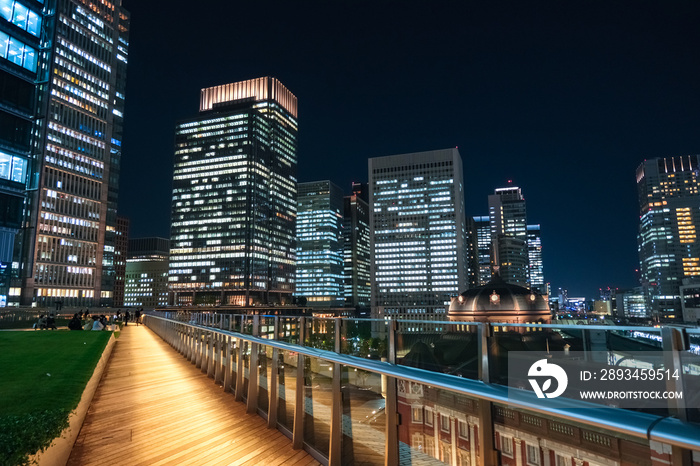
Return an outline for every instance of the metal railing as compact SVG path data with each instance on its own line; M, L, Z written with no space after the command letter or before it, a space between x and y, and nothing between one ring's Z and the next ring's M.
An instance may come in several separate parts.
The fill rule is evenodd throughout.
M446 464L493 465L499 462L494 438L507 439L503 425L535 426L543 436L548 432L557 439L608 454L616 442L661 442L672 446L678 457L690 458L690 450L700 451L700 425L688 420L687 407L672 405L668 411L676 417L616 409L570 399L549 400L546 405L529 392L515 400L508 396L508 387L495 383L504 375L491 367L497 355L492 353L500 338L512 338L499 327L515 328L532 341L550 338L559 341L555 334L575 332L584 350L614 344L607 336L614 335L625 343L667 350L678 357L668 363L682 365L689 338L700 337L700 332L665 328L493 324L420 321L397 321L171 312L144 315L144 323L241 402L246 402L248 413L257 413L292 439L294 448L304 448L322 462L329 464ZM417 322L448 338L448 342L464 343L464 348L474 354L463 373L446 371L439 363L433 370L405 365L413 332L409 331ZM573 424L577 429L561 429L557 422ZM551 333L550 337L532 334L528 329ZM409 330L400 330L402 322Z

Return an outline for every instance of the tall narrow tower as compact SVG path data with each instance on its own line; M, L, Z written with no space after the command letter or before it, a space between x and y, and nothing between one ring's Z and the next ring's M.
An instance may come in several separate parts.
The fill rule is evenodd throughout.
M494 265L499 266L500 276L504 281L521 286L528 286L528 271L529 265L527 235L526 204L520 188L516 187L497 188L488 198Z
M48 81L49 97L41 110L42 128L36 134L41 152L35 193L30 206L31 216L27 224L22 266L21 304L49 305L58 300L66 305L85 306L111 303L114 280L114 249L118 188L128 53L129 15L121 6L121 0L94 2L82 0L56 0L54 14L55 26L47 45L51 52Z
M240 305L280 303L290 302L294 288L295 251L297 140L297 98L278 80L270 76L203 89L201 93L199 115L176 125L169 281L176 304L233 304Z

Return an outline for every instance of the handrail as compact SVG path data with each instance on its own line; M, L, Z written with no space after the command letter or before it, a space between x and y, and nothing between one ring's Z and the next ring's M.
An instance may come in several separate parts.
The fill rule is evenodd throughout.
M582 401L563 399L550 399L546 406L532 393L524 391L517 399L508 397L508 387L430 371L313 348L200 325L183 322L149 314L149 317L201 330L222 334L242 340L283 350L295 352L308 356L348 366L394 378L404 379L421 384L447 390L456 393L537 413L556 417L647 440L655 440L685 449L696 450L700 449L700 425L640 412L624 410L624 416L616 409Z
M552 323L548 324L542 323L505 323L489 322L488 325L492 327L526 327L560 329L627 331L661 332L661 327L636 326L600 325L583 325L561 324ZM388 322L391 320L383 319L362 318L348 317L323 317L292 315L279 315L255 314L262 318L268 318L293 319L303 317L307 319L320 320L332 320L368 322ZM480 322L458 321L433 320L392 319L400 323L411 324L450 325L477 326ZM224 315L253 317L254 314L241 314L213 311L159 310L154 312L174 312L203 313ZM700 333L700 329L684 329L691 334Z

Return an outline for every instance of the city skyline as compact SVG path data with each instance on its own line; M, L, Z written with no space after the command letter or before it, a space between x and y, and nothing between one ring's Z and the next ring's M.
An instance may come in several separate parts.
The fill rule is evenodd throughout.
M120 209L132 220L132 236L168 235L174 120L194 114L193 97L200 88L267 75L278 77L300 99L299 182L328 178L349 192L350 181L366 181L367 158L458 146L464 160L466 215L481 215L486 207L485 196L510 180L525 190L530 215L543 225L544 260L548 282L569 289L572 295L589 295L604 286L636 287L638 214L634 171L645 158L698 154L697 86L693 81L698 65L693 48L699 33L692 27L700 12L697 5L675 8L659 4L642 9L616 5L551 5L539 8L515 3L450 7L409 3L396 10L389 5L280 5L266 20L274 33L239 48L224 61L226 19L235 7L205 2L202 6L219 12L210 24L195 27L194 35L178 37L169 32L186 23L185 16L166 19L158 14L157 6L126 1L125 7L133 11L124 159ZM232 37L234 41L249 37L260 24L243 22ZM235 6L236 15L255 16L255 6ZM173 39L161 49L159 36ZM136 202L146 198L149 213ZM289 37L289 50L279 40Z

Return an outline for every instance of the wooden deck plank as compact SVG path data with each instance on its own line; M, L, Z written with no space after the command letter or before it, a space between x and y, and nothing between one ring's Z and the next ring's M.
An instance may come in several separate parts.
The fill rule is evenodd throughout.
M257 416L246 414L246 404L235 402L231 393L225 393L220 386L145 327L127 326L121 333L73 450L67 465L96 465L100 466L190 464L290 464L289 461L320 464L305 452L292 450L290 440L279 431L268 428L265 420Z

